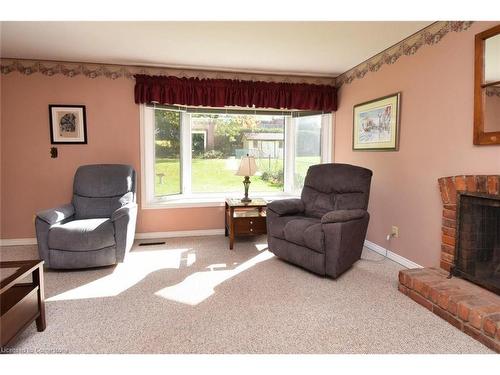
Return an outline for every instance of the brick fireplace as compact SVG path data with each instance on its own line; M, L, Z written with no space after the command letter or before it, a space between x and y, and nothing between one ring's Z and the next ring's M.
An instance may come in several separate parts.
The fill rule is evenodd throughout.
M400 291L454 326L500 354L500 296L480 286L461 278L456 277L448 278L449 272L456 263L456 247L457 211L458 195L486 195L493 196L496 200L500 195L500 175L462 175L438 178L443 205L440 268L424 268L399 271L399 287ZM494 225L498 226L497 220Z
M442 202L443 203L442 224L441 258L440 267L448 272L454 263L455 257L457 206L457 192L484 193L494 195L500 195L500 175L464 175L460 176L444 177L438 179Z

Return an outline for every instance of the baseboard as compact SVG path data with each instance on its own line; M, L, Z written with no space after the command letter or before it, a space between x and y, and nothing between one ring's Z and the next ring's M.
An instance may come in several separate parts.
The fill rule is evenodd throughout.
M211 229L207 230L198 230L178 231L158 232L154 232L136 233L135 238L136 240L149 239L170 238L179 237L190 237L203 236L220 235L224 234L224 229ZM9 246L32 245L38 244L36 238L19 238L15 239L0 239L0 246Z
M388 258L405 267L410 269L415 268L423 268L422 266L404 257L382 247L370 241L365 240L364 244L367 248L380 254Z
M158 232L154 232L136 233L135 238L136 240L145 239L159 239L163 238L186 237L206 236L217 235L221 235L225 233L224 229L210 229L208 230L196 230L178 231Z
M220 235L224 234L224 229L210 229L208 230L196 230L178 231L154 232L136 233L135 238L137 240L183 237L190 237L203 236ZM386 249L366 239L364 244L367 248L380 254L398 263L407 268L422 268L422 266L389 250ZM19 238L17 239L0 239L0 246L8 246L31 245L37 244L36 238Z

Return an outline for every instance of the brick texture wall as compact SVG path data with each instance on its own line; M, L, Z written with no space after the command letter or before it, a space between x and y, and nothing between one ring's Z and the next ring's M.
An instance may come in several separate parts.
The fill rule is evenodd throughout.
M500 354L500 297L474 284L459 278L448 279L448 272L437 268L423 268L419 269L402 270L399 274L399 290L406 295L424 307L496 352Z
M443 204L442 225L441 258L440 263L440 267L447 271L449 271L454 262L455 255L457 208L457 192L475 192L496 195L500 195L500 175L464 175L458 176L443 177L438 179Z

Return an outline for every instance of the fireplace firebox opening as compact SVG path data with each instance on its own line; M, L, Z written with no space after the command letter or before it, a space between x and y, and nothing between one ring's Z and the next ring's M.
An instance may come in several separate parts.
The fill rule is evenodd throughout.
M481 193L467 192L458 192L457 207L456 248L456 256L452 270L452 274L469 280L500 295L500 196Z

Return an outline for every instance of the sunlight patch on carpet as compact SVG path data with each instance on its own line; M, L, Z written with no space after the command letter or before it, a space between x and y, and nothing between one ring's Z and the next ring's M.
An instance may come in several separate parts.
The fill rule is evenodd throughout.
M259 263L274 257L274 255L268 251L265 251L243 263L231 270L217 270L215 266L221 266L216 264L209 267L210 271L197 272L187 277L181 282L175 285L167 287L155 293L156 295L166 299L194 306L202 302L214 294L214 288L224 282Z
M46 299L47 302L108 297L116 296L133 286L142 280L150 273L163 269L178 269L182 266L191 266L196 260L196 255L193 253L184 254L192 249L184 249L155 250L149 251L133 251L128 254L125 262L117 265L111 274L86 284Z
M255 244L255 246L258 251L262 251L267 249L268 248L268 244L266 243L261 243L259 244Z

